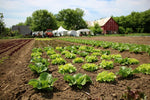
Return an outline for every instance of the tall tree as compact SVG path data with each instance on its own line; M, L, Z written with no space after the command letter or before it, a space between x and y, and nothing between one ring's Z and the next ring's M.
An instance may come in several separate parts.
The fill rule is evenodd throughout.
M25 25L30 26L31 26L32 22L32 16L31 18L30 16L26 18Z
M47 29L56 29L57 27L56 19L55 19L54 15L46 10L38 10L34 12L33 12L32 16L32 20L31 29L34 31L40 31L38 30L45 31Z
M59 21L63 21L65 26L68 28L66 29L72 29L76 30L82 28L86 28L87 27L86 23L83 18L84 12L84 11L78 8L74 9L76 10L72 9L64 9L60 11L59 12L56 16L57 20Z
M3 33L5 26L5 22L4 24L3 17L4 19L3 13L0 13L0 33L2 36L2 31Z

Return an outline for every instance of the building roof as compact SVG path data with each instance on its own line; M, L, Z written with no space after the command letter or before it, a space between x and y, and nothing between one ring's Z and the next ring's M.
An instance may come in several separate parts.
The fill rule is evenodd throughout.
M93 21L89 21L85 22L89 25L87 26L95 26L93 25L97 23L101 26L104 26L108 21L108 19L109 21L111 17L106 17L108 18L103 18L99 20Z

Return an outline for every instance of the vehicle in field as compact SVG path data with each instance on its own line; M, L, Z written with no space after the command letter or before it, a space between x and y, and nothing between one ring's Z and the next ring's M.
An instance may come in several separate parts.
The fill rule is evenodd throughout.
M53 37L52 29L47 29L44 33L44 37Z

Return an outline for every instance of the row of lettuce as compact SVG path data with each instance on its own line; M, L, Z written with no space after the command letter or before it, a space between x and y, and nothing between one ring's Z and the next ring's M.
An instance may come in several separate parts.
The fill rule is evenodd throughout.
M112 42L104 41L89 40L82 39L72 38L58 38L61 40L67 41L71 42L84 44L89 45L100 47L103 47L104 49L108 48L112 48L116 50L119 50L120 52L127 51L135 53L141 53L145 52L149 54L147 55L150 55L150 45L141 45L137 44L123 43Z
M114 63L118 63L121 65L123 65L118 72L115 73L107 71L103 71L97 75L96 80L96 81L101 82L108 82L115 81L118 75L124 78L130 77L131 76L136 73L139 73L150 74L150 64L143 64L139 66L135 69L129 68L131 67L126 67L126 65L136 64L140 64L138 60L134 58L127 58L129 57L124 58L119 54L110 54L110 51L107 50L105 51L98 49L93 48L95 47L87 46L77 46L73 45L75 46L57 47L56 48L50 47L46 47L42 49L40 48L36 48L32 49L31 60L31 64L29 64L29 68L34 72L40 75L38 79L31 79L28 84L32 85L34 87L32 88L40 89L44 89L49 90L53 89L54 82L59 78L53 78L51 74L48 73L48 67L50 64L54 65L58 65L58 72L64 75L64 80L68 82L70 86L76 86L80 89L88 82L92 83L91 79L88 75L80 73L74 74L73 76L69 74L77 71L77 68L72 64L87 62L80 67L84 69L84 70L92 72L97 70L100 68L109 69L113 69L114 67ZM43 52L46 52L50 59L46 59L42 57ZM99 56L102 61L98 65L93 62L97 62L99 60L98 58ZM67 63L66 59L72 59L72 63ZM64 55L65 59L61 56Z

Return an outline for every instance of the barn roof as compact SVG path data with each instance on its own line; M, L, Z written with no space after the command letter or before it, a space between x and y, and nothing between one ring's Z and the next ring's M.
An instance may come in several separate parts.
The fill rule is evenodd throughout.
M103 18L99 20L93 21L89 21L85 22L89 25L87 26L95 26L93 25L97 23L101 26L104 26L108 21L108 19L109 21L111 17L106 17L108 18Z
M105 25L111 17L107 17L109 18L105 18L95 21L93 22L96 23L97 23L101 26Z

